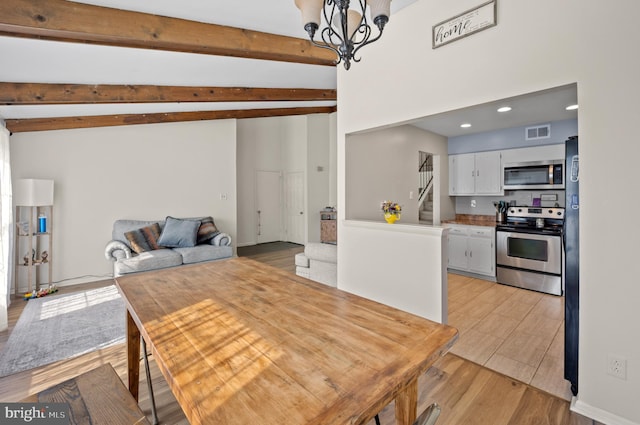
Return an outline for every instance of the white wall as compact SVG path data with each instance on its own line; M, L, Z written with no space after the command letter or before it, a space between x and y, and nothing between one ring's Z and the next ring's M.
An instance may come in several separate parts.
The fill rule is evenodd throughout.
M457 154L484 151L516 149L520 149L534 146L537 147L556 144L564 144L569 137L577 135L578 129L577 119L548 122L478 133L453 137L448 138L448 148L449 154ZM526 140L526 128L540 124L550 125L550 137L545 139L530 140Z
M327 206L332 206L330 197L331 187L331 146L330 142L332 133L335 141L335 127L331 128L331 120L329 114L317 114L308 116L308 139L306 160L307 164L307 216L308 242L320 242L320 211Z
M337 113L333 113L329 115L329 124L331 131L330 130L329 147L330 151L329 156L329 201L328 206L336 207L337 203L337 173L338 166L337 153L338 149L337 144Z
M331 174L335 183L335 168L331 168L332 157L335 158L335 148L332 153L331 140L335 141L335 120L328 114L312 114L314 115L248 119L238 120L238 246L252 245L257 243L255 230L257 226L256 205L256 171L303 172L305 176L305 241L319 241L319 210L330 204ZM324 172L317 172L317 165L324 166Z
M418 190L419 186L418 171L419 150L447 158L447 139L443 137L409 125L405 125L376 131L348 135L346 142L346 169L345 173L346 195L345 215L347 219L374 220L382 221L383 217L379 204L386 199L399 203L402 207L401 222L418 224L419 220L418 213ZM444 193L448 193L448 163L445 159L441 173L440 183L444 185ZM442 206L445 216L453 216L454 206L452 200L447 196ZM413 199L410 199L410 192L413 192Z
M237 171L238 191L238 233L237 246L253 245L257 243L257 235L256 175L257 171L282 171L282 156L281 152L282 130L282 120L278 118L257 118L253 119L243 119L237 121L237 149L238 167Z
M638 335L640 289L637 270L631 266L637 262L637 242L640 238L640 227L627 225L622 232L615 219L622 218L611 205L624 205L624 211L637 211L640 205L635 179L630 177L640 155L640 146L637 142L637 100L640 96L640 57L636 54L640 31L635 18L640 14L640 2L629 0L602 2L572 0L498 1L497 26L433 50L428 30L431 26L478 5L474 0L446 1L418 1L392 17L381 40L362 50L362 60L348 71L338 70L339 105L338 110L338 205L345 205L345 134L375 128L477 104L573 83L578 87L581 182L580 262L581 266L579 395L575 408L605 423L640 423L638 396L640 392L640 339ZM620 380L606 374L606 359L608 352L628 358L627 380ZM339 265L351 255L345 249L338 249ZM415 28L426 29L421 37L416 37ZM371 81L381 82L371 90ZM404 247L398 246L400 256ZM341 232L345 224L339 222Z
M230 234L235 241L236 233L236 120L217 121L161 124L21 133L11 135L11 162L14 181L23 178L45 178L54 180L54 246L51 255L54 281L72 279L65 283L75 283L112 275L112 265L104 256L104 246L111 238L113 221L120 218L139 219L163 219L168 215L180 217L211 215L220 229ZM227 201L220 200L220 194L227 194Z

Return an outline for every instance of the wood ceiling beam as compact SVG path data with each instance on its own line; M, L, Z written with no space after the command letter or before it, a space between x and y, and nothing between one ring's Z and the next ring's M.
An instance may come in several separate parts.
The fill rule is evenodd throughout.
M265 101L333 101L337 100L336 90L330 89L272 88L216 87L159 86L149 85L92 85L70 84L22 83L0 82L0 104L9 105L87 104L116 103L156 103L179 102L242 102Z
M327 107L282 108L266 109L234 110L164 113L140 114L128 114L97 116L84 116L68 117L21 119L6 119L6 128L13 133L67 129L101 127L144 124L165 123L172 122L251 118L314 114L335 112L337 107Z
M308 40L218 25L84 4L63 0L1 0L0 5L0 35L125 47L163 50L301 63L334 66L337 57L331 51L313 46Z

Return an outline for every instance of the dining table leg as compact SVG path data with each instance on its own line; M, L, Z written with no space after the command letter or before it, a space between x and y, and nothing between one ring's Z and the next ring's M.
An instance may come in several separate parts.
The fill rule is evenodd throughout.
M140 333L138 328L129 311L127 309L127 317L126 321L127 325L127 350L128 372L128 382L129 390L135 400L138 401L139 387L140 348Z
M395 404L396 420L396 425L412 425L417 417L418 386L418 382L417 377L410 381L406 387L396 396Z

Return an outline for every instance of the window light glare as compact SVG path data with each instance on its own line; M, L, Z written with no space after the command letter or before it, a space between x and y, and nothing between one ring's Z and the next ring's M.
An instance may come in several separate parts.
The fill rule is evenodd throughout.
M566 107L566 110L576 110L580 107L579 106L578 104L572 104L574 105L570 105Z
M512 110L512 108L508 106L504 106L499 108L498 107L497 112L507 112Z
M471 127L471 124L467 123L464 123L459 126L462 128L467 128Z

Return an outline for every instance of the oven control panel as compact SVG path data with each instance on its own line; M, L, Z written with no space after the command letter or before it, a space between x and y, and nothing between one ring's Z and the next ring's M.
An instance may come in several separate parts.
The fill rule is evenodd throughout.
M507 215L511 217L534 218L564 219L565 210L564 208L550 207L526 207L522 206L520 207L510 207L508 210Z

